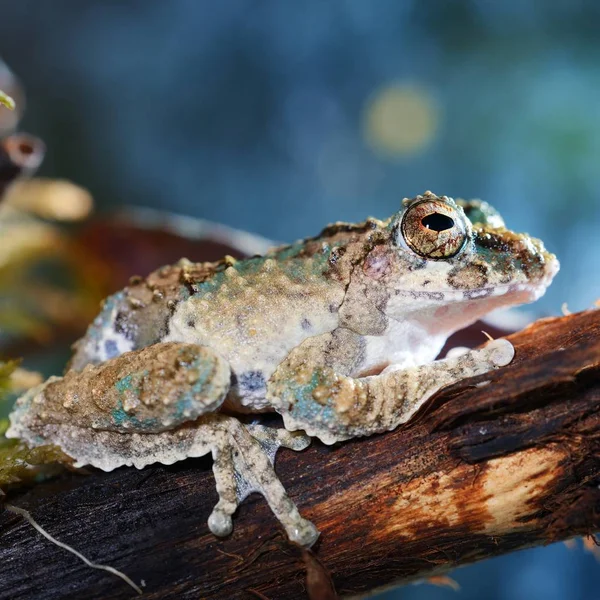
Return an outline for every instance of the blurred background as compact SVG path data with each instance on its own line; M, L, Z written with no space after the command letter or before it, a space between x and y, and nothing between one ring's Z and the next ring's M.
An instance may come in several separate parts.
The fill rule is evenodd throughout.
M23 116L19 128L41 137L48 148L41 175L71 180L92 192L97 213L108 213L125 205L154 208L208 219L284 242L317 233L325 223L337 220L360 221L370 215L385 218L398 209L402 198L430 190L453 197L482 197L501 211L509 228L541 237L563 266L552 287L532 309L538 315L557 314L565 301L571 310L587 309L600 295L600 37L600 4L591 0L516 1L305 0L300 1L97 0L0 0L0 57L18 78L26 93ZM453 576L461 584L461 592L423 584L384 594L381 599L599 599L600 567L592 553L560 545L523 552L459 570Z

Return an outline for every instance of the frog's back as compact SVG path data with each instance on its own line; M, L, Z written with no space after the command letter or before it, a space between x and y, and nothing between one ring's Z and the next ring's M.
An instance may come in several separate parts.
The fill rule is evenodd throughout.
M342 302L358 254L362 253L364 238L380 228L381 222L369 221L360 225L336 224L323 231L321 235L287 246L274 249L265 255L237 261L229 257L214 263L193 263L184 259L175 265L160 268L145 278L134 277L125 289L107 298L100 313L81 340L76 343L69 368L81 370L88 364L97 364L126 352L164 341L192 343L210 346L231 362L234 373L244 374L259 371L266 375L303 339L334 329L338 318L337 311Z
M191 281L200 281L208 279L213 275L219 263L191 263L185 259L174 265L162 267L145 278L133 277L127 287L107 298L103 303L101 311L88 329L87 333L73 346L74 352L68 368L81 371L87 364L98 364L132 350L136 350L161 341L167 334L172 313L178 304L189 297L192 292Z

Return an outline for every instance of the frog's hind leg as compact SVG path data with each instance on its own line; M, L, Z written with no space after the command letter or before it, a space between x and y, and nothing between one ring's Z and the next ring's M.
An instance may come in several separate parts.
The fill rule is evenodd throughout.
M229 364L209 348L187 344L164 343L127 353L96 366L90 365L80 372L70 371L62 378L52 378L21 397L10 417L9 437L20 438L32 446L55 444L76 461L75 466L91 465L107 471L123 466L142 468L153 463L171 464L180 460L212 453L219 500L209 520L210 529L217 535L226 535L232 530L231 517L241 501L255 490L262 494L292 540L309 547L319 536L313 524L302 518L277 477L273 466L277 449L282 446L301 451L310 441L304 435L258 425L244 425L234 418L217 412L229 389L231 377Z
M128 352L96 366L89 365L82 371L69 371L62 377L53 377L19 398L10 416L11 426L7 433L8 437L18 437L34 445L39 445L38 438L45 439L45 443L57 443L48 438L55 437L57 431L73 429L88 429L100 432L143 434L166 432L206 414L212 413L219 409L230 389L231 371L228 362L208 347L178 343L159 343L136 351Z
M232 417L225 417L222 426L227 428L229 440L213 450L214 463L213 470L217 484L219 500L208 520L209 527L214 534L220 536L227 535L232 529L231 516L242 501L253 492L259 492L264 496L274 514L280 522L291 540L301 545L309 547L315 542L319 534L314 525L301 516L295 504L289 497L274 470L274 461L277 450L282 446L295 450L302 450L309 445L311 439L302 434L258 425L244 425Z

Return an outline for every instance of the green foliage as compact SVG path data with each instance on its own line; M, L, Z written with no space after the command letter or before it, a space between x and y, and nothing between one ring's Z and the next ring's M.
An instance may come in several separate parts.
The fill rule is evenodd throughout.
M13 372L17 366L17 361L10 361L8 362L0 361L0 401L3 401L6 396L10 390L11 386L10 376ZM0 427L0 434L5 433Z
M33 481L39 476L48 472L47 465L68 462L70 461L58 447L48 445L30 448L18 440L8 439L4 435L9 425L8 419L0 419L0 490L8 485L13 483ZM6 402L10 394L11 383L10 376L17 364L12 362L0 362L0 403Z
M13 99L0 90L0 105L1 105L13 111L15 107L15 103Z

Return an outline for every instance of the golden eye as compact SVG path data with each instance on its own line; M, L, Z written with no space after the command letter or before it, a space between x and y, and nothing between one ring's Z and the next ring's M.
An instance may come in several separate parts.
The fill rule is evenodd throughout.
M453 206L441 200L423 200L408 207L403 217L401 225L401 232L407 245L416 253L426 258L435 259L444 259L453 257L462 249L467 238L467 228L464 218Z

